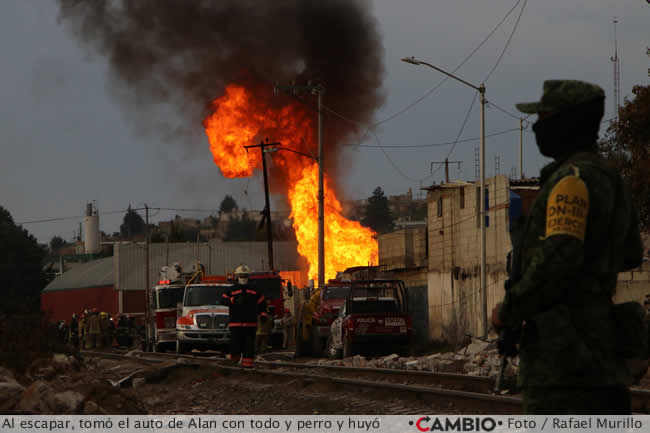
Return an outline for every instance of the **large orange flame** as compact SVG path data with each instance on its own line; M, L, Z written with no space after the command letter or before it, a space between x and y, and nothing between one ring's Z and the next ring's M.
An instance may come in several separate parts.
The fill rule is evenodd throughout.
M242 146L252 144L266 135L285 147L309 154L315 154L314 131L314 114L307 112L294 102L278 108L272 108L264 102L266 95L255 95L244 87L232 84L225 88L225 95L212 102L213 113L203 120L214 161L225 176L230 178L251 176L254 169L261 167L260 152L246 152ZM309 261L309 278L316 279L318 268L317 237L318 217L317 188L318 182L318 164L310 158L287 151L272 153L273 165L283 168L280 172L283 177L278 183L285 186L291 209L291 216L298 243L298 251ZM329 177L325 176L324 188L325 200L325 256L326 280L335 277L337 271L353 266L376 264L378 247L373 231L343 217L341 203L337 200Z

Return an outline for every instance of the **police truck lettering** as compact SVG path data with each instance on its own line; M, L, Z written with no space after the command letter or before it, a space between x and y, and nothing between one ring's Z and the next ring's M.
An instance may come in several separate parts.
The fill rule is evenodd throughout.
M589 197L587 188L582 179L576 176L567 176L559 181L553 188L548 197L547 203L546 220L546 237L557 235L569 235L584 241L586 227L586 223L589 207Z

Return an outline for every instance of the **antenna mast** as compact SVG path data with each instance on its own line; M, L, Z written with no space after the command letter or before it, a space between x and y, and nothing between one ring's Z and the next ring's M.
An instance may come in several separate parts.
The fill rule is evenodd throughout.
M614 96L613 100L614 106L614 116L618 119L618 109L620 105L620 69L619 58L617 52L617 37L616 26L618 22L617 18L614 16L613 22L614 26L614 30L615 48L614 56L609 58L613 62L614 92Z

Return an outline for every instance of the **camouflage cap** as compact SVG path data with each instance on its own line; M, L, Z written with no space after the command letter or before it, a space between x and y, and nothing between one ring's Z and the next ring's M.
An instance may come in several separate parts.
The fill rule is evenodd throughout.
M544 82L542 99L538 102L516 104L517 109L522 112L532 114L543 112L547 113L561 111L572 106L606 97L602 88L596 85L577 80L548 80Z

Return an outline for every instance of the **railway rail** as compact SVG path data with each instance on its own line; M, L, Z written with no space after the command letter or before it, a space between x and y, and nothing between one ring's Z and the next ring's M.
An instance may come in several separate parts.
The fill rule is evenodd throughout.
M270 376L292 380L298 379L308 383L324 383L333 384L345 390L377 393L386 392L393 396L423 403L444 403L453 407L458 407L469 413L510 414L517 414L521 412L521 400L518 396L497 395L491 394L494 383L493 378L450 373L391 369L308 364L293 362L256 360L256 369L245 369L234 365L222 357L212 357L158 353L135 352L130 356L113 352L84 352L92 356L102 356L117 359L135 359L151 363L180 358L187 359L199 364L250 376ZM650 413L650 390L632 389L632 406L635 413Z

